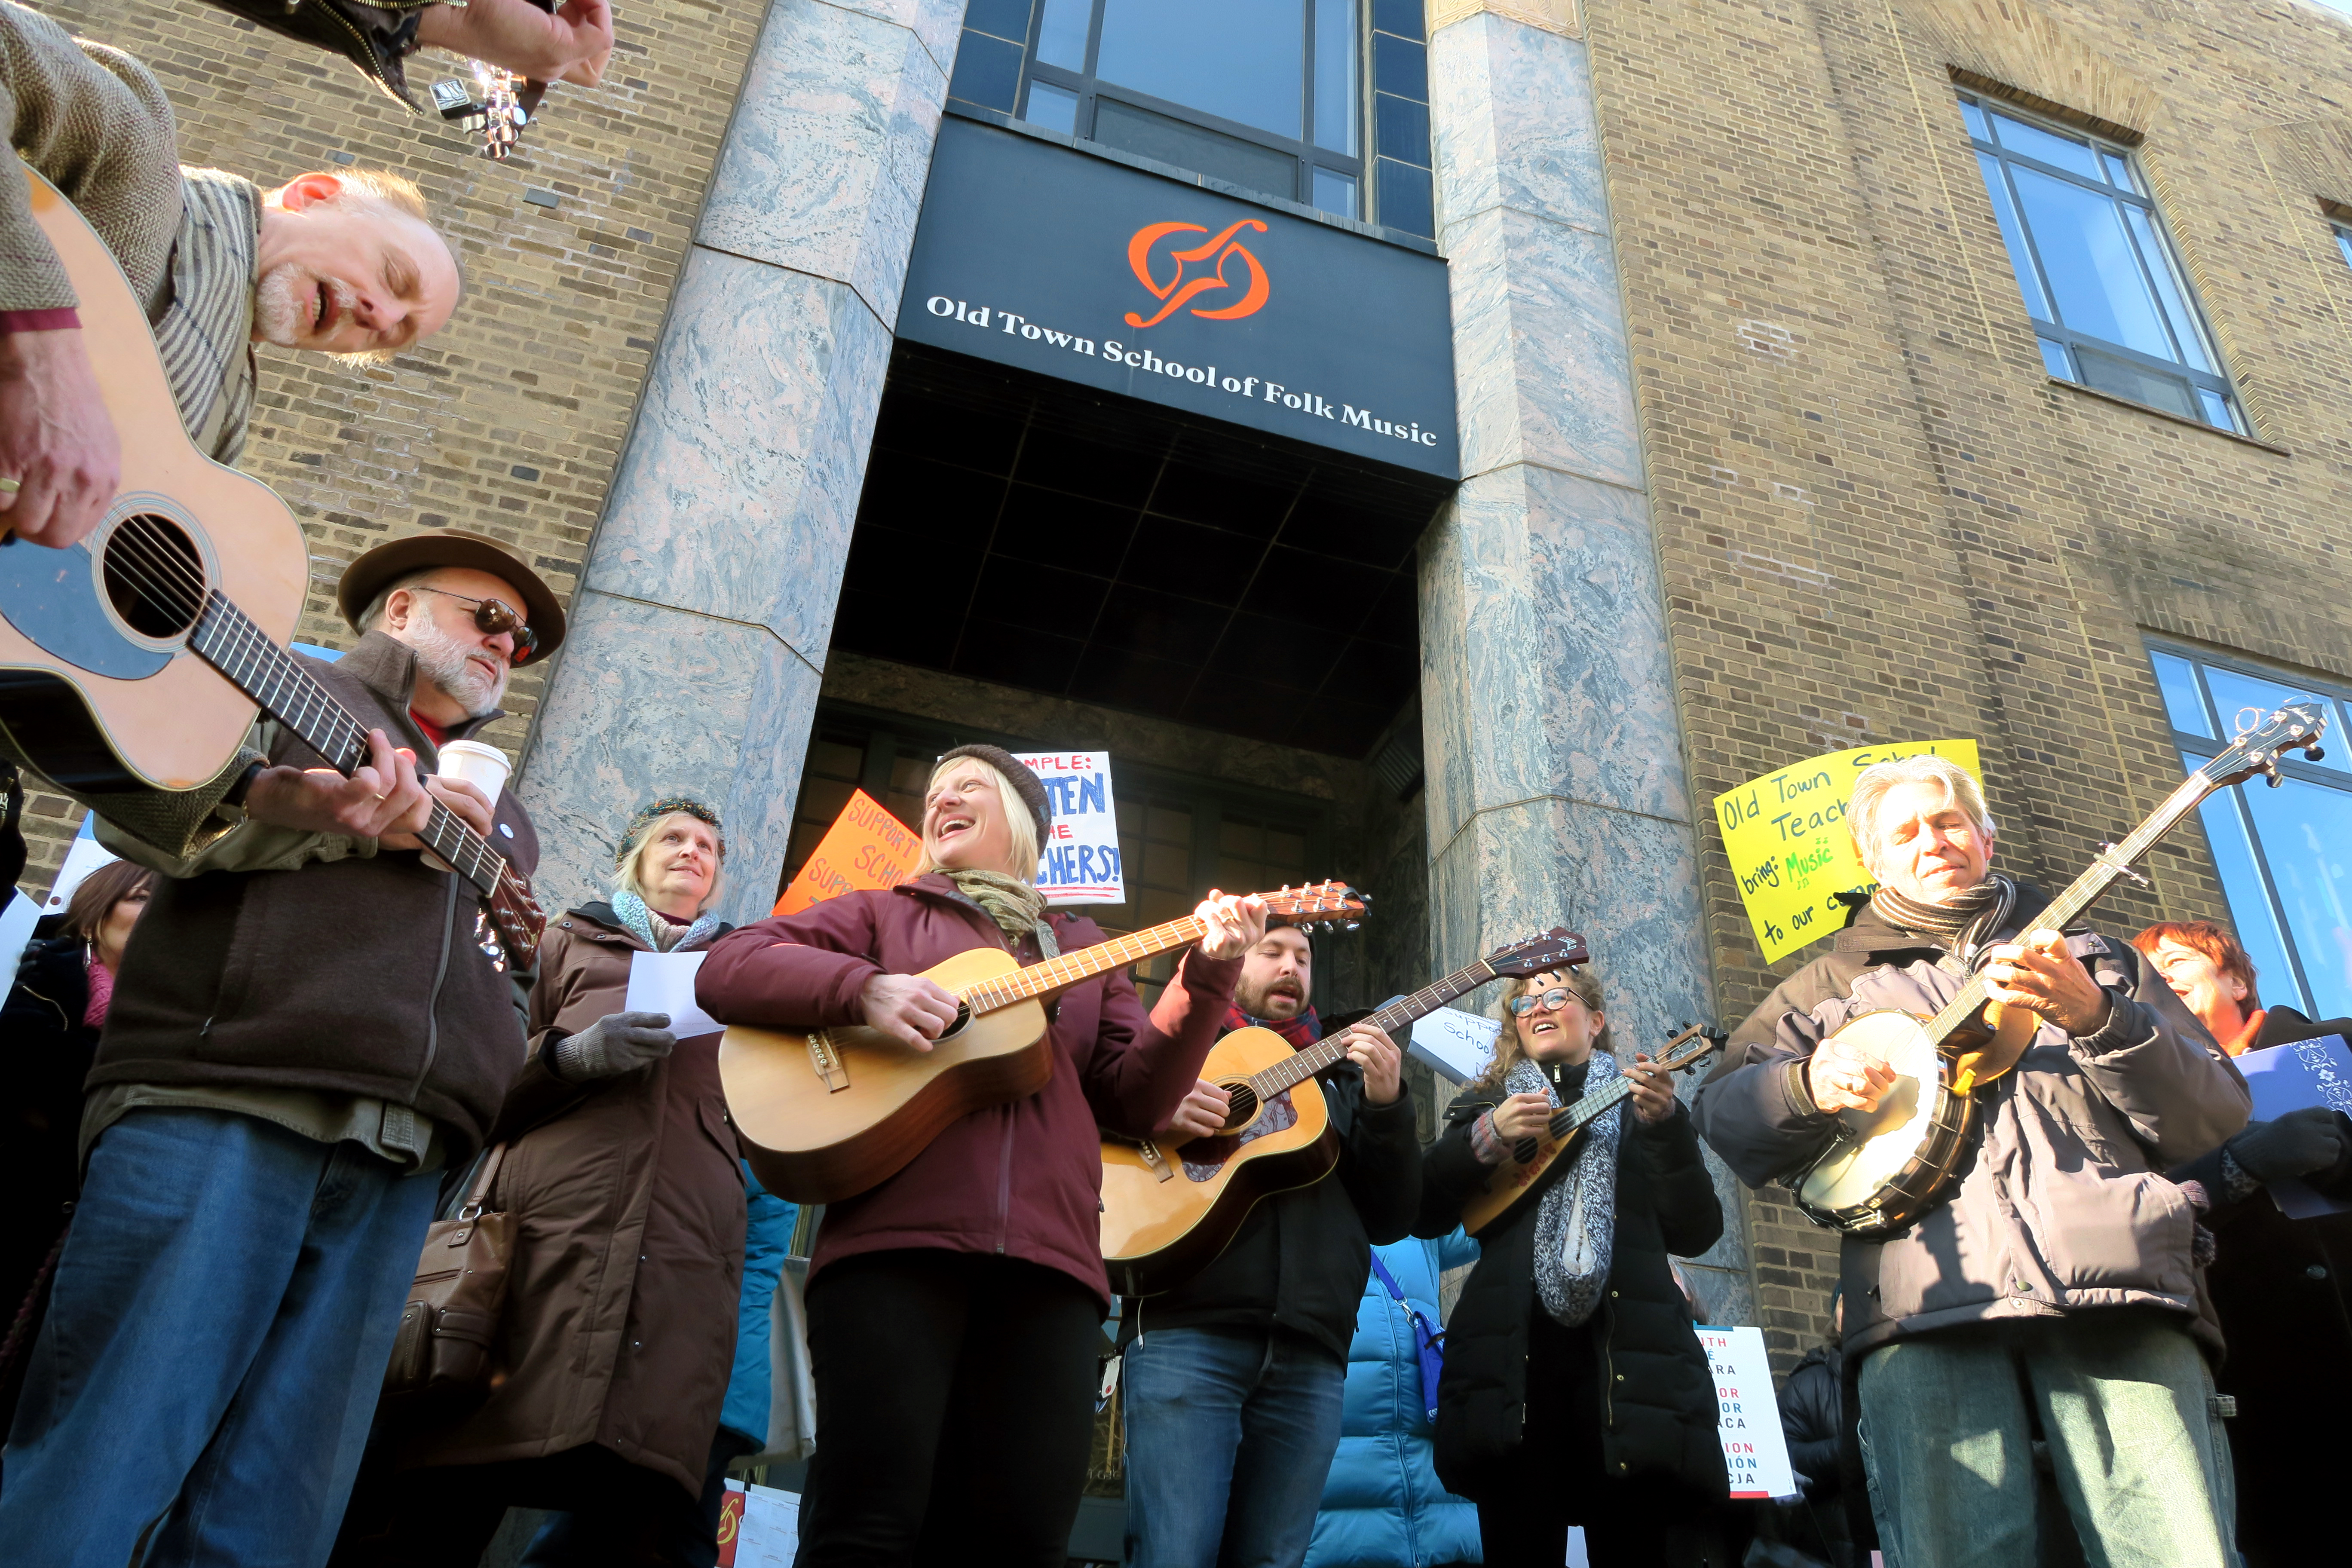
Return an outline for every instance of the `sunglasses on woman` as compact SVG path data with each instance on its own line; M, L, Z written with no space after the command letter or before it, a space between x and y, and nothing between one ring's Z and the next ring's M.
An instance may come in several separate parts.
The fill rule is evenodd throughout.
M526 623L523 616L501 600L494 598L474 598L418 584L423 590L456 599L472 605L474 625L485 635L511 634L513 640L512 666L519 667L529 661L538 647L538 637Z
M1554 987L1538 994L1523 994L1510 998L1506 1006L1516 1016L1524 1016L1539 1007L1546 1011L1556 1011L1561 1008L1572 998L1578 999L1575 993L1566 987Z

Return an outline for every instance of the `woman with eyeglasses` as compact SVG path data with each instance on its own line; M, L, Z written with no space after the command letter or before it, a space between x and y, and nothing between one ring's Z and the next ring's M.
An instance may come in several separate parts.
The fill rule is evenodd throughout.
M1435 1435L1436 1469L1445 1487L1476 1503L1486 1564L1554 1567L1564 1559L1568 1527L1582 1525L1588 1560L1596 1567L1713 1563L1721 1553L1711 1512L1728 1494L1711 1378L1668 1256L1701 1254L1721 1236L1724 1219L1690 1118L1673 1094L1671 1076L1642 1054L1619 1066L1598 983L1589 972L1568 969L1507 984L1494 1063L1454 1100L1437 1142L1426 1152L1419 1237L1444 1237L1460 1222L1465 1204L1555 1112L1624 1075L1635 1080L1631 1095L1588 1127L1548 1183L1480 1234L1481 1255L1450 1321Z

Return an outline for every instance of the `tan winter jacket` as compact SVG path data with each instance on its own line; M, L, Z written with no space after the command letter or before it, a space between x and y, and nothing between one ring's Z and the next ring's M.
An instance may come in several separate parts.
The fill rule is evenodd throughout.
M2221 1347L2191 1256L2194 1212L2163 1171L2210 1149L2245 1126L2252 1102L2243 1079L2165 984L2127 944L2076 930L2068 943L2113 1001L2111 1020L2096 1034L2074 1039L2046 1023L2014 1070L1985 1089L1978 1144L1948 1199L1892 1239L1844 1238L1845 1350L1851 1360L1890 1340L1965 1324L2122 1306L2153 1307L2179 1313L2213 1356ZM1704 1139L1749 1185L1799 1178L1832 1141L1834 1119L1814 1108L1803 1071L1815 1045L1853 1016L1887 1007L1931 1016L1960 991L1968 974L1948 953L1885 922L1866 907L1828 953L1793 974L1745 1022L1692 1104ZM2047 896L2021 886L2017 909L2039 911ZM1996 937L2010 941L2034 921L2019 918Z

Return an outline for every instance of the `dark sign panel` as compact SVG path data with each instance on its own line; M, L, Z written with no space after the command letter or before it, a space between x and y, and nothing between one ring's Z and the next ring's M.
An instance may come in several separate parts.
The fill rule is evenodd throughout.
M899 336L1450 479L1456 478L1457 448L1449 300L1444 264L1437 258L951 115L942 121L898 326Z

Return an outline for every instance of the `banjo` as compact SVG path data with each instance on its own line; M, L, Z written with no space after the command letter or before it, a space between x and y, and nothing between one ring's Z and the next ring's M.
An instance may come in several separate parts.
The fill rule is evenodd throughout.
M1978 1115L1977 1090L2011 1070L2042 1023L2039 1015L1991 1000L1980 973L1933 1017L1891 1008L1858 1014L1828 1037L1856 1057L1887 1066L1897 1075L1874 1110L1841 1110L1835 1140L1794 1184L1797 1204L1814 1222L1852 1235L1877 1237L1902 1231L1937 1202L1970 1148ZM2104 846L2093 864L2030 923L2032 929L2066 929L2120 877L2147 883L2131 867L2213 792L2259 773L2278 785L2277 759L2297 750L2316 762L2326 719L2318 703L2290 703L2239 733L2231 746L2197 769L2121 844Z

